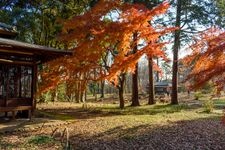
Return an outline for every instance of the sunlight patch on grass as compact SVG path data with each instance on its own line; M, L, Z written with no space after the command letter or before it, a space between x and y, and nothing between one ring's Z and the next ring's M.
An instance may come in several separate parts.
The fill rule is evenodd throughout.
M221 105L225 106L225 98L223 99L221 99L213 100L215 105Z
M218 118L222 116L222 114L214 113L210 114L204 113L202 113L201 108L193 109L189 106L184 104L178 105L163 104L149 105L145 105L137 107L130 107L128 106L124 108L126 109L119 109L117 105L113 104L105 104L103 105L96 105L92 108L92 112L106 114L110 114L115 116L112 117L117 118L119 118L125 122L129 122L131 125L134 124L152 123L155 124L165 124L182 120L193 120L202 118L206 118L213 117Z
M180 112L184 110L189 109L189 106L185 105L177 105L163 104L149 105L145 105L137 107L132 107L128 106L123 109L119 109L117 105L109 104L111 105L107 105L97 106L96 104L96 107L92 109L94 110L98 110L104 112L113 113L117 113L123 115L152 115L164 113L171 113Z
M51 113L42 111L41 112L40 110L36 112L44 116L56 119L66 121L74 120L74 117L69 116L65 114L61 114L53 113L55 114Z
M203 112L201 107L192 107L192 105L183 104L175 105L166 104L158 103L154 105L144 105L137 107L130 107L128 104L124 109L120 109L117 104L94 103L86 103L85 110L83 107L83 104L73 104L74 108L73 107L72 112L70 115L66 114L60 114L60 112L48 113L50 112L41 112L47 116L62 120L66 120L83 119L91 119L95 118L104 119L112 119L116 122L117 119L125 124L129 126L135 124L141 124L145 123L150 124L167 124L171 122L174 122L182 120L193 120L202 118L217 117L217 118L222 116L222 114L215 113L209 114ZM69 116L74 115L74 117ZM71 105L68 107L71 108ZM65 106L63 106L65 110Z

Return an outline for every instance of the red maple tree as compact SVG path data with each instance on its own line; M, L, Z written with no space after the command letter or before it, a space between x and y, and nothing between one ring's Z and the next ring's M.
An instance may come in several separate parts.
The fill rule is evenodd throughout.
M44 73L43 77L46 81L42 89L49 89L49 87L53 87L60 82L77 83L84 86L75 89L84 90L88 80L93 80L106 79L117 85L118 77L121 73L134 71L136 64L141 56L145 54L151 57L160 57L167 60L165 53L162 49L166 43L160 43L159 37L175 29L176 28L153 27L150 23L154 16L165 13L169 6L167 2L163 3L151 10L150 10L143 5L123 3L119 0L108 1L106 0L100 0L95 6L86 13L80 16L76 16L70 20L65 21L63 31L59 38L63 41L67 48L73 51L73 55L70 57L62 58L54 61L48 64L48 73ZM102 56L108 54L113 51L116 55L106 72L102 67L101 62ZM138 47L138 50L135 54L131 52L135 45L132 41L134 31L137 32L137 42L142 41L143 45ZM109 19L110 14L114 15L113 19Z
M211 80L216 85L218 90L223 90L225 83L225 32L222 31L216 28L212 28L200 34L199 39L196 39L194 44L191 46L192 52L189 56L187 56L184 60L188 66L192 68L192 70L187 79L191 81L193 81L191 87L192 88L198 88L205 84L207 82Z

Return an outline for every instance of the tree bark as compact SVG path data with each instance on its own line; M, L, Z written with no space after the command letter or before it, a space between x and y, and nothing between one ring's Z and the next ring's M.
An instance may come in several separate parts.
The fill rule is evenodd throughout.
M180 30L176 30L175 33L174 45L173 58L173 66L172 83L172 91L171 100L171 104L178 104L178 93L177 95L178 89L178 53L180 46ZM180 27L181 21L181 0L177 0L177 4L176 17L176 27Z
M149 65L148 63L149 69L149 97L148 104L150 105L155 104L154 93L154 81L153 72L154 74L153 69L153 61L152 57L149 57L148 59Z
M133 75L132 76L132 84L133 82L132 87L132 102L131 106L140 106L139 100L138 97L138 62L135 67L135 71ZM137 38L138 34L137 31L133 34L133 38L134 44L133 53L136 53L137 51Z
M87 89L85 89L84 101L86 102L87 100Z
M118 88L119 92L119 98L120 104L120 108L123 109L125 104L124 99L124 94L123 96L124 92L124 87L125 83L124 85L125 81L125 73L123 73L122 75L121 73L120 80L120 84Z
M97 101L97 89L95 87L94 92L95 101Z
M83 97L84 91L80 91L80 102L84 102Z
M80 90L79 92L80 88L80 82L79 80L76 84L75 82L75 99L76 103L79 103L80 101Z
M53 102L57 101L58 95L58 90L57 89L53 89L51 92L51 101Z
M99 98L104 98L104 93L105 81L103 81L105 80L101 81L101 97Z
M156 82L159 82L159 72L157 70L156 75ZM157 64L159 67L159 58L155 59L157 60Z

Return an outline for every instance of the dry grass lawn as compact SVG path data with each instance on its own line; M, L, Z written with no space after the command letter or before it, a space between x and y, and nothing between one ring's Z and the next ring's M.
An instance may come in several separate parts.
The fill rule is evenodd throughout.
M222 111L221 106L225 106L225 100L219 100L215 102L216 106L214 113L205 113L199 105L185 103L174 106L167 104L158 103L153 106L143 105L139 107L127 107L123 110L118 109L118 104L115 104L103 102L82 104L66 103L61 102L38 105L38 109L36 117L55 118L65 121L70 121L70 124L63 124L59 126L45 126L40 130L32 130L28 132L5 133L0 135L0 149L64 149L68 140L71 149L99 149L112 150L119 149L123 150L140 149L160 149L173 149L225 149L225 126L221 123ZM63 129L68 129L69 137L66 141L66 133Z

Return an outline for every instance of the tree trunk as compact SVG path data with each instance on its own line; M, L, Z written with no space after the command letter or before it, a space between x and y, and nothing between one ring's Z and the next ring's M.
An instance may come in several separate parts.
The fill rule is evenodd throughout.
M80 90L79 92L80 86L80 82L79 80L76 84L75 82L75 100L78 104L80 101Z
M83 97L84 91L80 91L80 102L84 102Z
M94 92L95 101L97 101L97 89L95 87Z
M178 86L177 88L178 82L177 80L178 76L178 51L180 47L180 30L176 30L175 33L174 45L173 58L173 66L172 83L172 91L171 100L171 104L178 104L178 96L177 92L178 90L177 91ZM176 23L176 27L180 27L181 21L181 0L177 0L177 6Z
M157 70L156 75L156 82L159 82L159 72ZM157 60L157 64L159 67L159 58L155 59Z
M148 104L150 105L155 104L154 93L154 81L153 72L154 74L153 69L153 61L152 57L149 57L148 59L149 65L148 63L149 69L149 99Z
M120 84L118 88L119 90L119 94L120 108L123 109L125 104L123 103L125 103L124 100L124 95L123 97L124 91L124 87L125 83L124 85L125 81L125 73L123 73L120 78Z
M99 98L104 98L104 91L105 85L105 81L103 81L105 80L101 81L101 97Z
M87 99L87 89L85 89L85 95L84 100L86 103Z
M134 74L132 76L132 84L133 82L132 87L132 102L131 106L140 106L139 100L138 97L138 62L136 65ZM137 31L133 34L133 40L135 45L134 46L133 53L136 53L137 51L137 38L138 34Z
M125 85L125 93L131 93L131 88L132 90L131 85L131 79L130 81L131 76L129 75L126 76Z
M58 90L57 89L53 89L51 92L51 101L53 102L57 101L58 95Z

